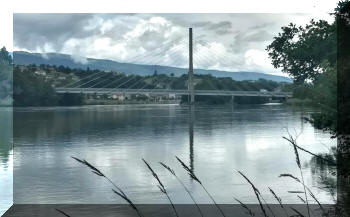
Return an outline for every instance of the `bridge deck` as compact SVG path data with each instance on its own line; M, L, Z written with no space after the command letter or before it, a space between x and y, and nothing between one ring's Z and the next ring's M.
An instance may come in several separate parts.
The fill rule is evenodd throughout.
M104 88L55 88L56 93L74 93L95 94L93 93L100 94L141 94L164 95L173 94L178 95L189 95L189 90L178 90L156 89L126 89ZM249 91L239 91L217 90L194 90L194 95L221 96L255 96L278 97L292 97L292 92L271 92Z

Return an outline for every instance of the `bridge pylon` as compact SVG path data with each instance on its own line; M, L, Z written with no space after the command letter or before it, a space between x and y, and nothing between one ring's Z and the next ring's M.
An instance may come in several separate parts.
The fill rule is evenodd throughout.
M195 100L194 91L193 72L193 41L192 32L192 28L189 28L189 63L188 80L188 88L190 99L190 104L194 104Z

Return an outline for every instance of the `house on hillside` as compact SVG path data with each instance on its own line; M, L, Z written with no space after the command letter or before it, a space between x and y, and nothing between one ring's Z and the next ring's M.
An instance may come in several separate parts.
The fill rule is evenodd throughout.
M44 71L35 71L34 74L42 76L46 76L46 72Z

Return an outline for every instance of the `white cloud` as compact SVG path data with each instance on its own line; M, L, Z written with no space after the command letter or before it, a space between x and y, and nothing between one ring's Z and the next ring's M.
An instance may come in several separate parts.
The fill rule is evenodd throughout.
M77 63L84 64L84 65L88 63L88 62L87 58L75 55L71 55L71 57L75 63Z
M267 52L265 51L255 49L251 49L246 51L244 56L245 58L245 62L248 68L252 71L268 71L271 73L283 75L271 65L271 61L268 56Z
M187 67L188 63L188 27L193 26L194 36L194 66L198 68L232 71L252 71L276 74L281 74L280 70L273 68L265 50L266 46L273 40L273 36L277 35L281 27L293 22L302 25L307 23L314 16L309 14L136 14L132 15L122 14L87 14L83 15L65 14L59 14L47 16L43 14L31 14L27 15L15 15L15 32L14 36L15 48L35 52L59 52L74 55L73 60L83 63L87 60L81 57L108 59L124 62L131 62L154 65L165 65ZM44 25L37 24L44 21ZM27 36L23 40L23 33ZM35 25L35 29L30 27Z

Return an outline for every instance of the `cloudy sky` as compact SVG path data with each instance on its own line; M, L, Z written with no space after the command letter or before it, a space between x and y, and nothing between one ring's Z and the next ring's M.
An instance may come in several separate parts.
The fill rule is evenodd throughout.
M83 63L87 61L84 57L108 59L124 62L128 62L186 67L188 59L188 28L192 26L194 35L194 64L196 68L213 69L232 71L253 71L281 75L280 69L274 69L268 58L265 48L280 31L281 27L287 25L292 22L303 26L313 18L331 20L330 16L326 14L270 14L237 13L231 14L28 14L18 13L13 15L13 30L14 34L13 49L39 53L55 52L71 54L74 61Z

